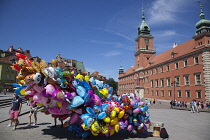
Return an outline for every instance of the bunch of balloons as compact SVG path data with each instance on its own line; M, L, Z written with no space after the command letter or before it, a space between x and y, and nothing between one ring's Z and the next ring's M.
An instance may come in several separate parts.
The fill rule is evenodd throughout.
M140 102L140 98L136 97L135 93L124 94L119 97L113 94L113 88L103 82L88 76L84 76L73 71L63 70L58 65L54 58L51 62L52 66L50 66L43 60L39 63L29 59L23 54L18 53L16 54L18 62L11 67L19 72L16 78L19 79L19 83L12 83L15 88L15 93L21 97L31 101L31 105L36 104L45 106L45 114L52 114L52 117L57 117L63 120L67 120L64 125L72 132L76 133L76 136L85 138L92 135L96 136L100 135L111 136L115 133L118 133L120 130L125 129L134 134L147 130L146 124L150 123L149 116L148 107L144 105L144 102Z

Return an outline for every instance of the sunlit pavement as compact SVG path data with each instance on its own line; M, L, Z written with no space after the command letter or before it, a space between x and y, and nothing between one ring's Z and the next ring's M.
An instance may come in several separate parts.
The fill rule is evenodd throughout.
M186 110L181 110L169 109L170 107L167 102L166 103L159 104L150 107L149 111L150 113L150 117L151 121L163 122L165 127L168 132L170 140L208 140L210 135L209 133L210 127L210 113L204 112L196 113L192 113ZM36 126L26 127L28 119L28 114L23 115L19 117L20 124L15 131L12 131L12 127L7 127L9 121L5 121L0 124L0 139L5 140L12 140L17 139L24 140L57 139L66 139L71 140L79 139L72 133L65 128L60 128L60 123L61 122L57 121L58 127L54 128L49 127L54 125L54 121L51 115L46 115L38 111L38 125ZM119 140L128 139L134 139L159 140L162 138L154 137L147 137L144 135L131 135L124 131L120 131L120 132L110 137L106 137L102 136L95 137L93 136L86 139L97 140L100 138L100 140L111 139ZM9 113L0 109L0 114L5 113ZM29 107L24 104L23 106L26 110ZM33 115L32 117L32 123L34 120ZM151 128L148 132L152 132Z

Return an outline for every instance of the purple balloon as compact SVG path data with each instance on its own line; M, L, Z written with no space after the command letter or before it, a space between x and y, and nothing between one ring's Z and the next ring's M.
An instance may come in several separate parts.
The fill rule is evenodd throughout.
M79 119L81 118L79 117L80 115L76 113L74 113L70 118L69 123L72 124L76 123L80 121Z
M133 113L136 114L140 113L141 109L140 111L140 108L137 108L133 110Z

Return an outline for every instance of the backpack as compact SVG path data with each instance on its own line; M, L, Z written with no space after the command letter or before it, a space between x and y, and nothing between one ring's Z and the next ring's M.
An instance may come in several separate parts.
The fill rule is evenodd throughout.
M161 128L160 133L160 137L164 139L167 138L169 138L169 136L165 128Z

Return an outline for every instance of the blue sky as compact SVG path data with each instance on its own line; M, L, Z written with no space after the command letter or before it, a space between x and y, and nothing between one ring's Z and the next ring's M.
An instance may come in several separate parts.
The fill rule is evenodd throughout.
M173 43L180 44L192 38L195 34L195 25L199 20L200 9L198 0L0 0L0 49L7 50L12 45L16 48L20 47L25 50L31 50L31 56L38 56L45 61L49 62L56 57L59 52L63 58L73 59L84 62L85 67L87 71L93 72L97 71L108 78L111 77L117 81L119 68L122 65L125 71L135 63L134 59L135 47L135 39L137 36L137 29L141 23L141 4L144 3L144 9L146 21L150 28L154 39L156 54L159 54L171 48ZM205 18L210 20L210 0L202 0L203 10L205 14Z

